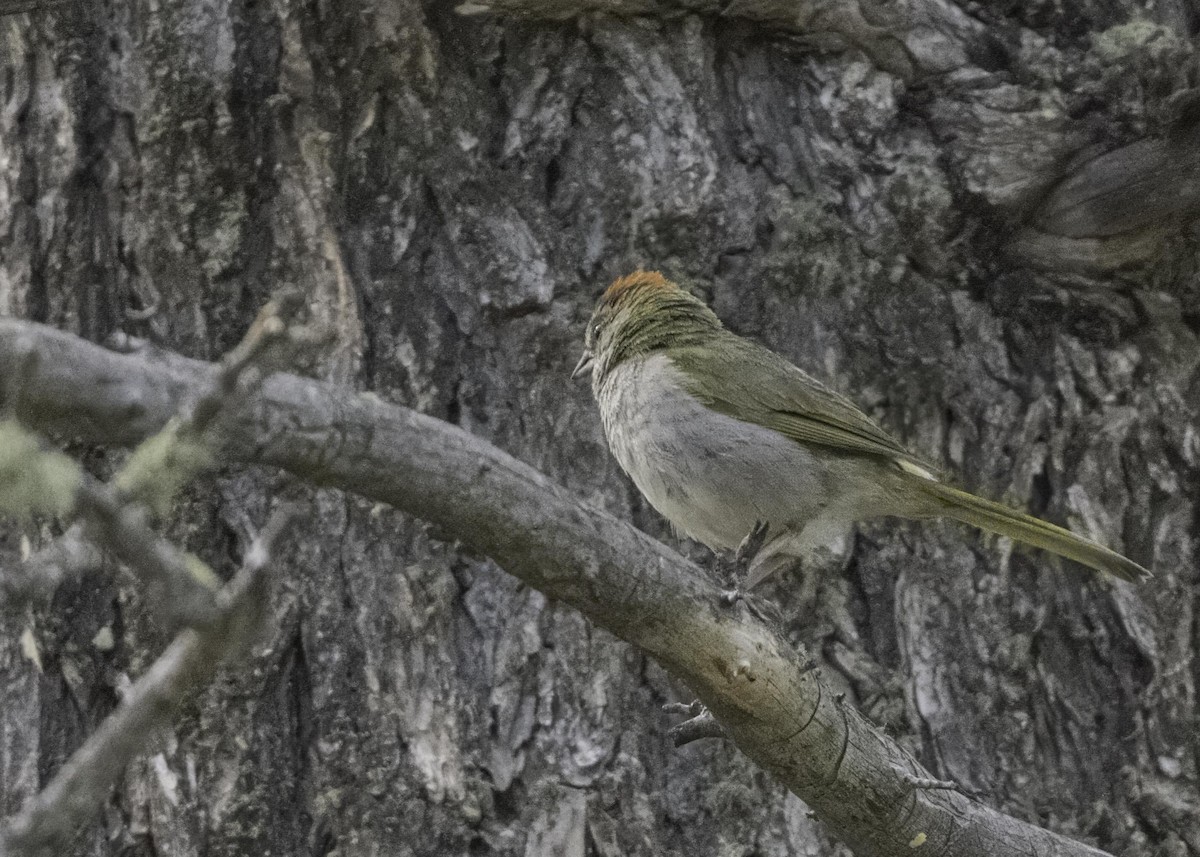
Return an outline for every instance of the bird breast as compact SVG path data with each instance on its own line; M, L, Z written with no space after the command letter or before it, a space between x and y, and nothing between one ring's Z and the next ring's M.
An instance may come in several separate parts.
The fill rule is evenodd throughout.
M607 439L614 456L648 501L681 531L717 550L736 547L758 520L766 522L774 533L795 532L828 510L833 461L772 430L712 411L685 390L683 373L663 354L627 360L611 370L595 390Z

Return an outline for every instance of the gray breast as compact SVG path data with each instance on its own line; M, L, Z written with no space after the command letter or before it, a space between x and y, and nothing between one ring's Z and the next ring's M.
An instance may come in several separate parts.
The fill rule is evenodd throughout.
M735 547L759 519L768 523L774 533L796 531L827 508L829 471L826 465L805 448L774 431L717 413L701 404L684 390L680 373L663 354L632 360L615 367L596 392L608 442L617 460L649 502L683 532L717 550Z

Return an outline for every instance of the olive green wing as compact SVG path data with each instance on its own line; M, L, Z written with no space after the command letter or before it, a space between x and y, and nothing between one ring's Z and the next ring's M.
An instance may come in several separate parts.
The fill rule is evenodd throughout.
M768 349L723 330L718 340L709 346L669 349L666 354L683 373L690 393L707 406L720 413L775 430L799 443L823 446L842 453L871 455L911 464L933 476L933 468L908 452L892 437L851 402Z
M946 485L935 478L933 468L913 456L853 404L769 350L724 331L711 346L670 349L666 352L683 374L689 391L707 406L720 413L775 430L801 444L814 444L846 454L879 456L898 465L904 471L920 478L913 483L934 504L929 508L937 513L1053 552L1134 583L1151 577L1150 571L1119 554L1067 530L1008 507Z

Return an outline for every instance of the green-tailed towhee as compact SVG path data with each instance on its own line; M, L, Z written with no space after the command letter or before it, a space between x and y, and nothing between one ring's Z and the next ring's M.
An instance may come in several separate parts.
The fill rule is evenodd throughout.
M650 503L679 530L715 550L732 549L761 524L767 524L766 541L753 558L745 585L749 588L815 546L830 542L854 521L881 516L912 518L948 517L1036 546L1132 582L1148 578L1151 572L1119 554L1057 526L947 485L853 404L773 352L728 331L703 302L655 272L640 271L615 281L602 295L587 327L584 353L572 377L591 369L592 387L612 453Z

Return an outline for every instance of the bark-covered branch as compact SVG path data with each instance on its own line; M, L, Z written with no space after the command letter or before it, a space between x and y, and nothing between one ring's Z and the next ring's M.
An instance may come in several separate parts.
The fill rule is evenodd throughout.
M480 439L442 421L347 390L280 373L267 379L255 397L234 404L223 425L226 458L281 467L304 479L381 500L437 524L543 592L577 608L595 622L640 647L689 684L742 750L809 804L832 831L860 855L907 854L916 848L940 855L1098 855L1102 852L997 812L954 791L920 787L930 777L911 756L828 689L805 655L749 610L726 606L721 590L705 581L693 565L632 527L581 501L545 476ZM30 323L0 320L0 375L12 371L22 357L13 345L22 331L35 339L41 358L15 409L24 422L43 431L94 442L131 444L154 432L217 371L211 365L176 357L163 360L111 353L70 335Z
M84 531L97 543L136 572L153 592L169 622L192 626L208 624L218 619L216 595L206 570L201 564L191 562L188 555L167 539L159 535L147 524L145 511L135 504L127 503L109 486L86 476L82 481L77 497L77 508L88 524Z

